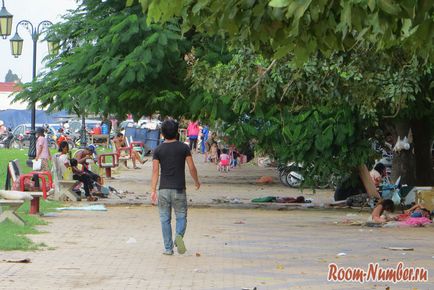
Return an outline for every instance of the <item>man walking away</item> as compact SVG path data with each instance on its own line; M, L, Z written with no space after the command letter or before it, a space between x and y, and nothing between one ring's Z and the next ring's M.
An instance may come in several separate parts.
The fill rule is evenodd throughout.
M190 173L195 183L196 189L200 189L200 183L198 177L196 168L192 158L189 146L177 140L178 128L178 124L172 120L167 120L163 122L161 129L165 141L155 149L153 157L153 169L151 187L151 191L154 196L156 191L161 165L161 177L158 198L158 204L164 244L165 250L162 254L169 255L173 255L173 248L174 244L172 239L171 214L173 207L176 217L176 228L175 245L179 254L185 254L186 248L183 239L186 230L187 220L187 204L185 178L185 163L187 163Z

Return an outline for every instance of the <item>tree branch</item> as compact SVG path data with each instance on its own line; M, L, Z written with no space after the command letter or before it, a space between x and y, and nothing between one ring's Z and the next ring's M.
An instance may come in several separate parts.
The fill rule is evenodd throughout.
M259 97L259 95L260 91L259 86L261 83L266 74L274 67L276 63L276 59L273 59L269 66L267 67L265 71L261 72L257 81L250 89L251 90L255 89L256 91L254 104L253 102L253 109L250 111L252 112L254 111L256 107L256 103Z

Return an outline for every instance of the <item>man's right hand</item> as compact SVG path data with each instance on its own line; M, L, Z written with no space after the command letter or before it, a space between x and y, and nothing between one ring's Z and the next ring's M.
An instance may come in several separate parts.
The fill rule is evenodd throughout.
M151 204L153 205L157 205L158 203L158 195L156 191L157 190L152 190L151 193Z
M201 185L199 181L195 182L196 191L197 189L198 191Z

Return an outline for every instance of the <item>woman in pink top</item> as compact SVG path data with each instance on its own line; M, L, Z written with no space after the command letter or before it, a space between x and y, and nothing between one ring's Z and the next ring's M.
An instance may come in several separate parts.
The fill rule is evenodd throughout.
M187 135L189 139L189 142L190 150L196 150L199 132L200 131L198 121L192 122L194 121L190 121L188 126L187 129Z
M48 159L49 160L51 160L51 154L48 147L48 141L44 134L44 129L40 127L41 128L37 128L36 133L37 137L36 148L36 155L35 159L36 161L40 159L41 159L41 171L49 171Z

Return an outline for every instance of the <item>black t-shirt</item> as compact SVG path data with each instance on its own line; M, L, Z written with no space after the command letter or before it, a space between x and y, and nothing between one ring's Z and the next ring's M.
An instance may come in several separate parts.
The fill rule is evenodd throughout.
M160 144L154 151L153 158L155 160L159 160L161 169L160 189L186 189L185 180L185 161L187 156L191 156L191 154L189 146L185 144L178 141L173 142Z

